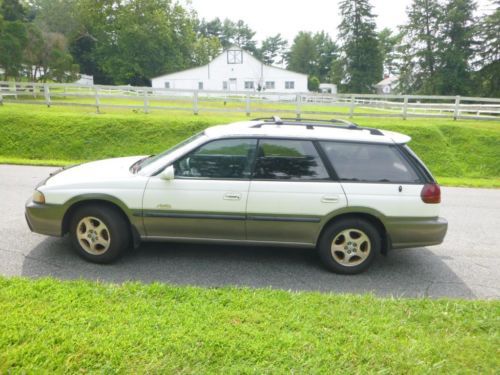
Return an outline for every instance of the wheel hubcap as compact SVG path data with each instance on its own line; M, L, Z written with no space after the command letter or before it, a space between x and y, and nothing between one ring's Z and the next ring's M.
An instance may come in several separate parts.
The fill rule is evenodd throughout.
M331 247L331 253L335 261L342 265L350 267L359 265L365 261L369 255L371 250L371 242L368 236L363 231L352 228L344 230L338 234L336 236L332 242Z
M95 217L85 217L78 222L77 229L77 239L82 248L87 252L94 255L100 255L106 252L109 248L111 240L108 228L101 220Z

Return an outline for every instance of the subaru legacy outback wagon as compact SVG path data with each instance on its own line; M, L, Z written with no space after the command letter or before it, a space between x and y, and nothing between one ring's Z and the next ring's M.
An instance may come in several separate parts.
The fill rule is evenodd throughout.
M320 121L281 119L274 117L211 127L159 155L118 158L92 162L59 170L39 184L26 206L27 223L33 232L56 236L69 234L77 252L87 260L102 263L112 262L129 246L139 246L141 241L184 241L204 243L271 245L317 248L324 265L337 273L353 274L366 270L378 252L386 253L389 249L434 245L442 242L447 230L447 221L439 217L440 201L440 188L426 167L407 145L411 138L399 133L360 127L342 120Z

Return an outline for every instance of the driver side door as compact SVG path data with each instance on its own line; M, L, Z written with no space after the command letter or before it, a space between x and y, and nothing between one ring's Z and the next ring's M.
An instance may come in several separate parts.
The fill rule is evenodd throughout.
M158 176L151 177L146 188L143 200L143 217L147 236L152 238L211 239L244 240L246 236L245 230L246 206L250 182L251 168L256 148L256 139L221 139L208 142L174 162L175 177L171 180L165 180Z

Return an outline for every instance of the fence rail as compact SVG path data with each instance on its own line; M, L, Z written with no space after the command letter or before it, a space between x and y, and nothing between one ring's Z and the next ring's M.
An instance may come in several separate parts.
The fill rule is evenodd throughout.
M500 99L491 98L448 96L409 95L338 94L237 91L226 91L162 89L148 87L66 84L51 83L5 82L0 81L0 105L7 103L20 103L51 106L73 106L94 107L99 114L103 108L120 108L141 110L147 113L153 110L189 111L195 114L202 112L239 112L248 114L255 113L292 113L299 118L303 115L327 115L385 117L400 117L404 119L415 117L435 117L463 119L500 120Z

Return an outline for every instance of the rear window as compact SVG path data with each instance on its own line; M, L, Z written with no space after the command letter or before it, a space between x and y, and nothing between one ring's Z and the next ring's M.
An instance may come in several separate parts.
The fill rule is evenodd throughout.
M321 145L340 179L344 181L381 182L408 183L415 183L420 182L419 176L395 146L384 144L374 144L343 142L320 142Z

